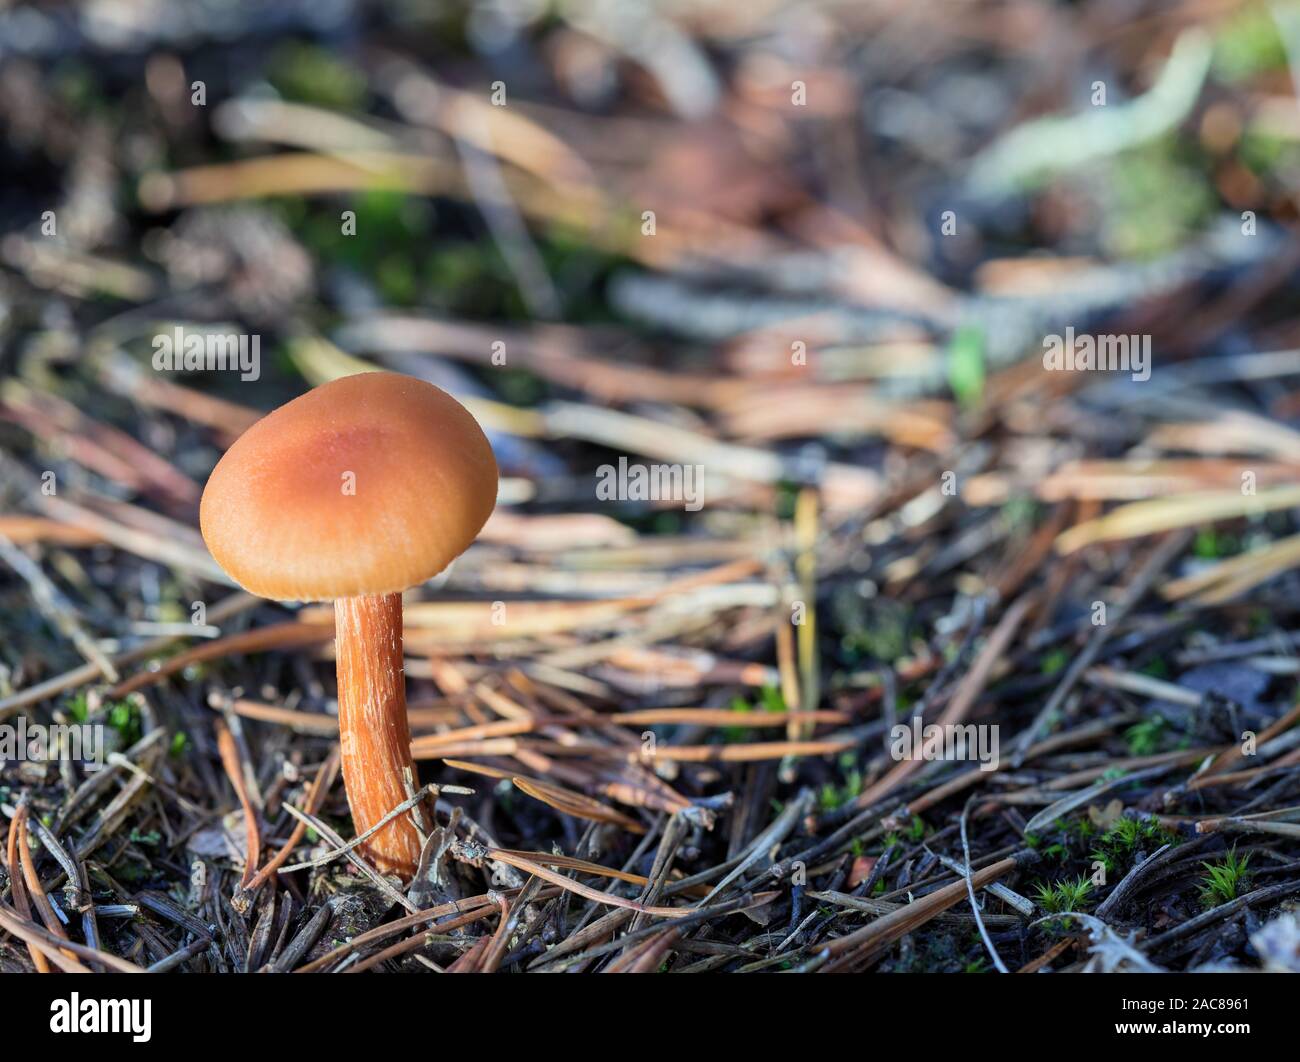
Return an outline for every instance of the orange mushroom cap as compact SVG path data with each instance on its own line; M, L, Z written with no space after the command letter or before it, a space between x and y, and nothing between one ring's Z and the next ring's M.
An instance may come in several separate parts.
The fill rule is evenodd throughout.
M252 426L229 449L212 472L200 502L201 535L221 568L249 592L271 599L309 601L398 592L438 574L472 542L494 508L499 472L489 443L472 415L444 391L424 381L393 373L364 373L329 382L280 407Z

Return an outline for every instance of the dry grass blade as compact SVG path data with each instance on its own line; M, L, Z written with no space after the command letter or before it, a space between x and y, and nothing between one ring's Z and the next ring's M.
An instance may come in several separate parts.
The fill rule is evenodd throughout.
M593 799L556 785L535 779L514 776L511 781L521 791L566 814L590 821L616 824L634 833L643 834L646 828L635 820Z
M1189 783L1189 788L1194 789L1211 783L1214 776L1220 774L1245 755L1242 744L1235 743L1219 753L1209 765L1198 776ZM1257 735L1257 744L1263 744L1285 732L1300 722L1300 704L1296 704Z
M637 885L647 885L651 881L646 876L605 866L585 860L562 855L510 850L510 855L534 861L546 866L578 871L585 874L607 877ZM693 891L701 895L705 894L701 887L694 887L687 892Z
M0 927L24 942L29 950L41 956L43 962L51 962L65 972L80 973L91 973L89 969L68 954L71 949L64 946L65 942L41 929L29 920L22 917L0 902ZM43 970L39 962L36 967L43 972L51 972L46 964Z
M790 758L827 756L850 750L858 744L854 738L805 741L764 742L728 745L678 746L659 744L645 755L652 760L698 763L715 762L750 762ZM641 753L628 753L629 762L636 762Z
M221 762L241 805L244 820L246 851L240 886L246 889L255 874L259 865L261 842L257 813L248 794L243 765L234 735L222 720L218 719L214 725Z
M495 901L490 894L483 894L421 910L402 917L392 922L370 929L343 943L331 951L296 969L295 973L312 973L325 969L342 960L353 953L370 945L447 916L474 915L469 921L490 916L495 906ZM453 928L449 921L448 928Z
M306 822L299 820L284 844L268 862L250 878L243 882L232 899L232 906L241 911L246 910L250 896L281 867L287 862L289 857L305 835L308 827ZM325 762L318 771L308 792L304 805L306 812L313 815L318 813L323 802L338 773L340 763L339 748L334 746Z
M1204 491L1124 505L1101 517L1078 524L1061 534L1056 543L1057 552L1064 555L1094 544L1157 534L1163 532L1300 506L1300 487L1285 486L1262 490L1257 494L1244 494L1240 491Z
M81 959L121 973L144 973L140 967L119 957L52 934L19 915L12 909L0 902L0 927L40 951L55 965L66 972L91 973L90 969L76 960Z
M499 849L490 849L486 856L541 878L592 901L653 916L673 918L680 917L689 913L688 909L680 908L646 906L639 903L585 886L548 869L532 859Z
M220 659L234 653L249 653L304 646L326 642L333 638L333 627L295 623L284 623L227 636L182 652L165 660L154 670L139 674L115 686L108 694L115 700L162 681L196 663Z
M1018 863L1014 857L1008 857L971 874L969 879L961 879L931 893L861 929L833 941L826 950L829 961L819 969L823 972L856 969L869 962L885 947L906 933L914 931L936 915L959 903L967 897L967 888L980 889L1013 871Z
M1219 563L1204 570L1166 584L1161 591L1167 600L1176 601L1191 599L1202 605L1214 605L1229 601L1295 568L1300 565L1300 536L1292 536L1274 542L1265 547Z
M19 849L19 833L17 822L19 816L25 817L28 813L25 803L20 804L9 827L6 840L7 858L7 869L13 901L17 916L30 922L32 913L26 887L24 871L20 861L23 857ZM38 973L50 973L49 963L43 951L35 946L32 942L27 942L28 950Z
M951 700L936 722L940 726L955 725L965 718L990 679L995 665L1004 653L1034 602L1033 595L1025 595L1010 607L999 622L967 674L962 680ZM857 797L853 803L856 808L865 808L884 799L925 762L916 758L900 761L879 781Z
M96 680L103 673L96 665L88 664L11 695L0 700L0 721L23 708ZM118 667L143 660L164 651L184 635L171 634L147 640L143 645L111 657L113 664ZM249 609L258 603L256 598L240 591L217 602L208 612L209 623L219 623Z
M711 727L774 728L791 725L842 724L850 722L852 717L849 713L834 711L740 711L729 709L689 708L663 708L622 711L609 716L610 721L628 726L655 725L687 725Z

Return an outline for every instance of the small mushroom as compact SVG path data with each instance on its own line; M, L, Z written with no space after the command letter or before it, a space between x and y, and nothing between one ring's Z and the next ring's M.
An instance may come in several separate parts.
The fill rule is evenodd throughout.
M405 700L401 592L438 574L472 542L494 508L499 473L489 444L473 416L445 392L426 382L392 373L366 373L335 380L289 402L253 425L235 442L213 470L201 499L200 521L203 537L219 566L247 591L270 599L335 602L338 696L342 770L356 832L362 834L408 797L408 783L416 786ZM415 871L421 848L413 817L403 813L364 842L363 852L381 871L409 878ZM427 833L429 817L419 805L413 812Z

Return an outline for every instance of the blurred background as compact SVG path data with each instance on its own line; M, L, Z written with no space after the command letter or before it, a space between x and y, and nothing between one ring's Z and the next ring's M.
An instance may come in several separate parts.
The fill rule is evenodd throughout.
M315 764L333 731L328 614L247 599L216 569L197 532L197 500L219 455L254 419L312 386L358 370L391 369L433 381L463 400L490 434L503 475L499 509L470 553L408 601L408 682L426 779L477 783L474 815L506 844L590 854L589 823L651 825L686 808L731 809L691 847L699 869L745 853L780 808L796 808L821 830L944 770L898 771L880 740L903 710L939 710L995 625L994 657L964 708L1025 748L1055 729L1096 720L1089 759L1057 764L1060 773L1229 742L1241 726L1268 727L1292 692L1299 434L1300 5L1287 2L614 2L90 2L0 6L0 720L23 710L112 721L121 750L163 730L174 784L197 807L229 813L209 718L224 711L275 813L283 764ZM1044 341L1067 331L1147 340L1151 374L1044 371ZM620 461L704 470L704 498L599 496L597 478ZM1114 637L1085 684L1064 671L1092 635L1092 605L1133 589L1147 607ZM1276 637L1284 658L1251 671L1208 649ZM186 340L253 355L239 370L170 358ZM176 870L128 838L117 857L163 888ZM35 784L56 805L74 779L28 773L0 793ZM835 888L867 882L875 856L859 843ZM582 797L519 795L508 780L522 772ZM668 753L649 770L626 759L649 730ZM982 952L952 945L930 965L960 969ZM961 809L939 799L916 844ZM204 829L198 820L162 834L181 847Z
M1162 422L1218 418L1226 381L1243 385L1239 414L1293 417L1297 245L1292 237L1300 148L1294 77L1300 20L1295 4L1227 3L703 3L215 3L7 5L0 13L0 336L2 493L15 541L41 541L56 522L114 546L110 584L86 575L99 627L180 619L216 578L193 525L201 486L223 447L260 414L334 375L382 367L425 377L463 398L490 432L506 479L487 544L526 551L624 547L646 535L692 537L684 558L747 556L793 520L798 492L854 531L912 498L923 500L903 524L964 531L972 545L1032 526L1034 503L1135 498L1235 482L1238 472ZM1150 337L1154 378L1039 372L1045 336L1069 330ZM708 505L596 498L595 475L618 458L704 468ZM979 558L973 545L949 557L918 532L907 562L848 543L833 560L877 584L916 575L918 557ZM637 592L665 578L629 562L597 575L585 559L559 582L581 596ZM187 371L179 353L187 334L257 354L256 371ZM462 564L465 588L503 594L556 574L500 564ZM45 652L24 653L24 586L13 585L10 673L30 679L51 666ZM1248 419L1217 432L1219 442L1262 432ZM1118 468L1082 462L1130 453L1147 461ZM1285 477L1275 460L1256 469L1265 483Z

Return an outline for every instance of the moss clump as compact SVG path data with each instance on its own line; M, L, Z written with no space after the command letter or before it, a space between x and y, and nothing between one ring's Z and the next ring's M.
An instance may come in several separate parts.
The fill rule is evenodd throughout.
M1249 876L1247 868L1250 857L1249 852L1239 857L1234 846L1221 861L1215 863L1207 862L1202 863L1207 872L1202 878L1200 893L1201 900L1204 906L1211 908L1235 899L1244 892Z

